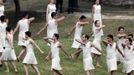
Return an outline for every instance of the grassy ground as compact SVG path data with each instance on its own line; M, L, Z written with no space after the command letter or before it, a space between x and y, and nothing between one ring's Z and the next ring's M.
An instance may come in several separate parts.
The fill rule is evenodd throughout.
M45 54L43 55L38 51L35 49L36 56L39 64L38 65L39 68L42 75L50 75L50 69L51 65L50 61L45 61L45 57L49 50L49 47L47 47L45 42L42 39L42 37L46 35L46 31L45 31L39 36L36 35L36 32L43 26L44 22L40 21L36 21L34 22L33 22L31 27L30 30L32 31L33 35L33 37L39 46L44 50ZM65 37L67 32L71 30L72 26L74 26L76 21L77 21L78 17L75 17L71 15L68 15L66 18L66 19L59 23L59 32L61 36L61 41L65 46L66 50L70 53L74 52L75 50L71 48L72 40L72 36L70 37ZM61 64L63 67L65 75L83 75L84 73L82 61L82 56L80 56L79 60L76 62L69 60L61 51ZM109 34L110 33L116 34L117 28L119 26L124 26L126 28L126 32L129 33L134 32L133 28L134 26L132 21L128 20L104 20L104 24L106 25L106 29L105 27L104 30L105 35ZM101 68L97 68L93 71L94 75L108 75L106 65L105 56L102 56L102 58L101 63L103 67ZM17 74L13 72L13 68L11 66L11 71L12 72L8 73L3 72L4 68L0 68L0 74L5 75L3 74L10 75L24 75L24 71L23 66L21 62L16 62L17 66L17 67L19 71ZM90 34L91 30L91 22L90 25L85 26L84 29L83 33L85 33ZM17 40L15 38L15 48L17 56L18 54L20 51L20 50L16 44L17 44ZM119 73L116 75L123 75L121 71L122 71L122 66L120 65L117 73ZM36 75L30 66L29 69L30 75ZM103 46L104 53L105 55L105 47ZM92 36L91 39L89 40L92 40ZM17 36L14 37L17 38Z

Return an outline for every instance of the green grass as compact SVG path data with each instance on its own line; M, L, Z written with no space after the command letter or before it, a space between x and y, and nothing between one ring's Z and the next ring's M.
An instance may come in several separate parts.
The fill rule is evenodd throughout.
M37 36L36 34L39 29L42 28L42 27L44 23L43 21L37 21L36 19L36 21L32 23L32 25L30 29L32 31L33 37L39 46L44 50L45 54L46 55L42 55L39 51L35 49L35 53L39 64L38 65L39 68L42 75L50 75L51 73L50 69L51 65L51 62L49 61L45 61L45 57L49 50L50 50L46 43L44 42L42 38L45 36L46 36L46 31L42 32L40 36ZM73 36L69 37L65 37L67 33L67 32L71 30L72 26L74 26L78 18L79 17L77 17L70 15L66 17L66 19L59 23L59 32L61 36L60 40L64 45L68 53L72 53L76 50L71 48L71 43L72 45L73 39L72 41ZM84 73L82 59L82 54L80 57L78 61L76 62L69 60L61 51L61 64L64 70L65 75L83 75ZM113 33L115 36L118 26L124 26L126 29L126 33L130 33L134 32L133 28L134 28L133 22L129 20L104 20L104 24L106 25L106 29L105 27L104 30L105 35L110 34L108 33ZM21 62L16 62L17 66L17 67L19 71L17 74L15 73L14 72L12 66L11 68L11 72L9 73L2 72L4 71L4 68L0 68L0 74L2 75L7 74L5 75L24 75L25 72L23 66ZM105 56L102 56L102 58L101 63L103 67L101 68L97 68L93 71L94 75L108 75L107 69L106 65ZM83 30L83 34L84 33L90 34L92 25L91 21L90 24L90 25L85 26ZM19 54L20 50L20 48L16 45L17 43L17 37L15 34L15 50L17 55ZM118 70L117 72L118 74L116 75L123 75L121 71L122 71L122 66L120 65ZM29 69L30 75L36 75L31 67L29 67ZM105 55L105 49L103 45L103 52ZM92 36L91 39L89 40L92 40Z

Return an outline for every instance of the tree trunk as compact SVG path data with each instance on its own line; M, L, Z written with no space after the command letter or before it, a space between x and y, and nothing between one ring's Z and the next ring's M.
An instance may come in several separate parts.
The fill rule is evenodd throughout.
M15 12L16 14L20 13L20 5L19 0L14 0L15 8Z

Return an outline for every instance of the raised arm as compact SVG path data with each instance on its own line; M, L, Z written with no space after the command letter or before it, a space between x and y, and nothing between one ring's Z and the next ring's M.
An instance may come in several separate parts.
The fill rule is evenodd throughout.
M44 53L42 49L41 51L41 48L33 41L35 40L30 39L32 40L30 40L33 45L42 53Z
M44 39L47 43L51 44L51 41L48 40L53 40L53 39L48 37L44 37Z
M31 22L35 20L35 17L32 17L28 19L29 21L29 26Z
M64 53L68 56L70 56L66 51L64 48L64 47L60 42L59 46Z
M56 21L58 22L65 19L64 15L63 17L57 18Z
M89 24L89 22L79 22L78 24L81 26L83 26L87 24Z
M48 24L46 23L42 29L37 33L38 35L44 30L47 28Z
M109 43L105 40L101 41L103 42L106 47L107 45Z

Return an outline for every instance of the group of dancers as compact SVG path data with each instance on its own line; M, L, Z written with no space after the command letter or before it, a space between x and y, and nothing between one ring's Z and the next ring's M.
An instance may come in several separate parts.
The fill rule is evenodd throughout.
M82 31L84 26L89 24L89 22L86 17L87 16L82 15L76 23L76 24L68 34L69 35L71 35L74 31L74 39L72 44L72 48L76 49L77 51L71 54L67 52L64 48L64 46L60 41L60 36L58 30L58 22L64 20L65 18L64 16L58 18L57 16L55 2L54 0L50 0L50 2L48 5L46 15L46 24L40 30L37 34L39 35L43 30L47 29L47 37L44 37L44 39L48 44L51 50L48 54L47 59L50 57L51 59L51 67L52 75L56 75L56 74L60 75L64 75L63 70L60 64L60 50L62 50L69 58L74 60L77 59L81 52L83 53L83 62L84 70L86 75L93 75L92 70L96 68L93 64L93 59L96 60L96 67L101 67L100 60L100 58L102 54L102 50L101 43L103 43L106 47L106 59L107 67L109 74L114 75L116 75L117 68L118 64L122 63L123 67L122 71L126 74L128 75L132 75L132 73L134 70L134 59L133 61L134 53L134 47L133 34L128 34L130 35L125 34L125 28L120 26L118 29L117 39L118 38L117 42L115 42L114 37L112 34L107 35L107 36L103 41L102 38L103 34L104 36L103 30L104 26L105 28L106 26L102 24L101 7L100 3L99 5L99 0L96 0L96 4L93 5L93 9L92 11L93 17L93 21L92 32L90 35L84 34L82 36ZM37 75L41 75L37 66L38 63L35 56L34 51L34 47L36 47L41 53L45 53L44 52L34 41L31 37L31 33L29 29L31 24L30 23L36 19L33 17L29 18L29 15L25 12L22 17L18 22L14 30L12 27L8 26L8 20L5 16L1 15L0 20L0 32L1 30L0 36L1 34L0 41L0 66L4 65L6 70L4 71L6 72L10 72L8 64L9 62L13 65L15 72L19 72L16 66L15 61L20 61L20 60L22 56L24 57L22 62L23 64L26 75L29 75L28 68L27 68L29 65L34 69L37 74ZM13 37L14 35L19 29L18 40L18 44L22 49L18 56L16 56L14 45ZM93 42L88 40L92 34L93 38L94 36Z

